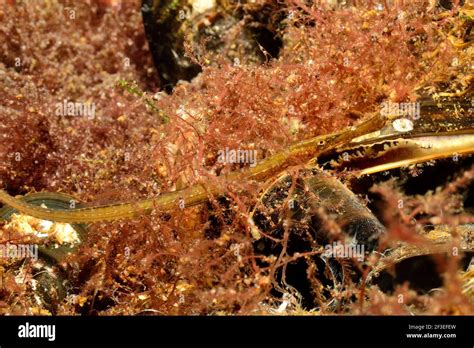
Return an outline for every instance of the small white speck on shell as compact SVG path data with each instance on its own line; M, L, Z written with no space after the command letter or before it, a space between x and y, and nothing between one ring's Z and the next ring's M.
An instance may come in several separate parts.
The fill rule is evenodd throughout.
M412 130L413 130L414 126L412 120L405 118L401 118L394 120L392 123L393 128L397 131L400 132L408 132Z

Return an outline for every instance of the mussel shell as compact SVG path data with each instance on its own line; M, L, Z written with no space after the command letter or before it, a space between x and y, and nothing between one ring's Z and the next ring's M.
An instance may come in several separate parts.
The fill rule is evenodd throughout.
M335 221L341 230L346 236L351 238L353 242L364 245L367 250L375 250L380 236L384 233L385 229L379 221L361 201L358 197L347 188L344 184L334 177L318 169L310 169L302 172L296 179L291 199L287 196L292 185L292 176L288 174L281 177L278 183L265 192L261 199L261 203L264 208L257 208L253 215L256 226L267 233L272 230L272 235L281 235L285 216L289 216L291 220L290 233L304 237L305 233L310 233L319 244L331 242L329 233L321 223L318 214L322 208L324 216ZM289 207L282 207L286 201Z
M285 174L261 196L260 202L252 214L253 221L261 236L254 244L257 253L278 256L283 248L281 241L287 228L286 254L290 256L295 254L308 252L332 245L336 240L345 245L352 245L363 252L363 258L377 247L379 239L385 231L385 228L363 203L344 184L334 177L318 169L306 169L294 176ZM360 274L354 269L351 275L345 273L338 255L334 257L317 254L308 259L300 260L287 266L285 272L285 284L289 284L302 294L304 305L310 309L321 304L314 300L314 292L321 292L320 296L329 300L331 296L331 289L340 289L351 278L356 282ZM321 289L314 289L314 285L304 281L306 276L314 277L325 286ZM343 235L338 235L339 231L328 230L327 219L338 226ZM278 270L277 277L278 282L282 281L282 270ZM348 262L354 261L351 255L344 255ZM364 262L361 258L357 262Z
M63 246L55 248L49 248L42 246L38 246L39 261L35 263L35 272L34 279L36 282L35 292L39 297L44 306L54 314L57 305L67 296L68 290L68 282L65 273L61 268L59 264L63 261L65 257L74 251L75 247ZM71 209L71 201L77 202L72 196L61 193L54 193L43 192L39 193L34 193L21 197L22 200L37 206L46 205L49 209L66 210ZM81 242L85 240L87 236L87 225L83 224L71 224L71 227L77 232ZM5 206L0 209L0 220L9 220L13 214L18 213L15 209L8 206ZM75 207L81 207L80 203L75 203Z
M372 174L380 170L387 170L419 162L417 157L423 162L444 157L471 153L474 146L474 108L472 104L472 93L467 93L462 97L446 97L438 98L424 97L419 100L419 115L388 115L388 120L385 126L381 129L354 139L349 144L345 144L329 154L318 159L320 165L329 164L330 167L340 170L345 169L363 169L362 173ZM397 128L403 124L405 129Z

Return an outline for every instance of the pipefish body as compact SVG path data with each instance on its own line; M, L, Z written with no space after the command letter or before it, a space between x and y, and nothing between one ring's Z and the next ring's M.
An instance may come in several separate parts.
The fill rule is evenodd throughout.
M149 212L154 209L161 211L168 211L178 206L182 199L186 207L193 206L205 202L210 195L218 195L225 192L224 185L217 183L196 184L182 190L166 193L159 196L134 202L121 203L108 205L75 209L64 211L49 209L33 205L9 195L6 191L0 189L0 201L14 208L23 214L50 221L70 223L83 223L114 220L128 218L133 218ZM225 180L263 180L278 172L290 165L305 162L323 152L336 147L362 135L380 128L386 122L386 118L377 114L356 127L351 127L343 131L317 137L294 144L287 149L270 157L253 167L241 172L232 173L224 177Z

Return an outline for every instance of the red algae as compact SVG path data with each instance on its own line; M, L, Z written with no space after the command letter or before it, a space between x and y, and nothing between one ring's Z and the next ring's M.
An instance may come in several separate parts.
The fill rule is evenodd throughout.
M292 286L279 283L281 272L294 263L307 262L311 303L318 303L320 313L409 314L412 307L396 302L400 293L422 314L444 314L449 303L449 294L440 296L419 295L405 286L398 286L393 293L384 293L375 285L363 291L356 282L346 284L345 299L363 295L362 304L354 301L336 312L327 306L331 296L318 290L322 282L312 274L317 265L309 260L309 254L288 251L288 229L277 242L280 253L267 255L256 250L250 213L273 180L262 183L251 180L222 182L222 176L249 166L245 161L220 161L219 152L240 149L254 153L258 162L284 150L297 141L336 132L357 124L367 115L379 111L382 101L415 102L420 95L461 90L470 83L468 76L473 52L451 44L462 24L458 10L447 12L426 2L394 2L381 9L367 6L312 7L301 1L288 1L281 5L285 16L281 21L282 46L277 56L262 62L237 62L191 51L202 70L192 81L179 81L168 95L153 63L144 32L139 1L117 1L85 2L53 1L43 5L5 2L0 5L0 95L0 186L13 195L38 191L65 192L84 202L103 204L148 198L196 184L210 182L226 185L226 197L210 197L209 203L187 209L180 207L166 213L158 211L135 219L89 225L89 239L67 261L65 270L73 289L54 309L55 314L112 315L268 314L276 312L284 294L294 299L287 313L304 313L310 309ZM472 170L465 163L454 180L431 193L403 193L402 184L384 180L372 188L371 194L383 203L372 208L398 214L377 214L389 229L384 246L408 239L415 228L409 222L422 213L423 223L456 223L468 215L461 206L471 204L456 192L472 190ZM27 281L18 285L14 266L4 264L7 286L1 292L0 312L6 314L45 314L48 309L35 302L34 291ZM473 302L464 294L454 261L446 265L449 274L444 283L450 295L458 297L460 305L450 310L454 314L473 314ZM143 93L141 97L119 85L122 80ZM337 224L329 218L325 223L337 231ZM1 229L2 240L8 238L8 230ZM303 219L303 231L312 222ZM398 209L399 199L406 203L402 210ZM299 166L291 172L296 181ZM439 208L445 208L443 217L438 216ZM72 104L71 115L64 111ZM83 109L74 108L77 102Z

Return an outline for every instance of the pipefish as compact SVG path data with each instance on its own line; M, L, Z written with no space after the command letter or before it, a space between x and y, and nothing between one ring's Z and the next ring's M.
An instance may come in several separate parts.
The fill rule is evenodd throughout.
M291 166L315 161L320 156L334 150L339 152L363 146L368 147L386 142L391 145L406 139L416 151L409 152L409 159L391 158L391 163L382 165L383 170L401 167L406 165L450 156L454 153L461 154L474 153L474 120L470 99L446 98L434 102L432 99L422 99L421 104L422 116L412 121L412 129L404 130L396 129L394 121L402 119L406 120L403 115L389 115L377 112L370 114L360 123L335 133L318 136L299 142L247 169L225 175L212 182L200 183L181 190L165 193L159 196L137 201L67 210L54 210L33 205L10 195L5 190L0 190L0 200L23 214L50 221L70 223L86 223L134 218L153 210L168 211L179 206L190 207L205 202L212 195L223 195L226 191L226 183L234 181L250 180L263 181ZM438 141L443 141L443 147L430 146ZM460 141L452 142L454 136L464 136ZM379 171L364 169L367 174Z
M0 201L14 208L23 214L46 220L69 223L81 223L105 221L127 218L133 218L156 209L162 211L168 211L178 206L179 202L183 200L186 207L193 206L205 202L210 195L219 195L226 191L224 185L216 183L207 183L194 185L182 190L166 193L156 197L138 201L83 208L66 211L59 211L35 206L11 196L5 190L0 190ZM380 128L387 120L383 116L376 114L366 121L355 127L327 135L319 136L294 144L287 149L270 157L253 167L241 172L235 172L225 176L223 181L246 180L264 180L292 164L304 162L323 152L336 147L362 135Z

